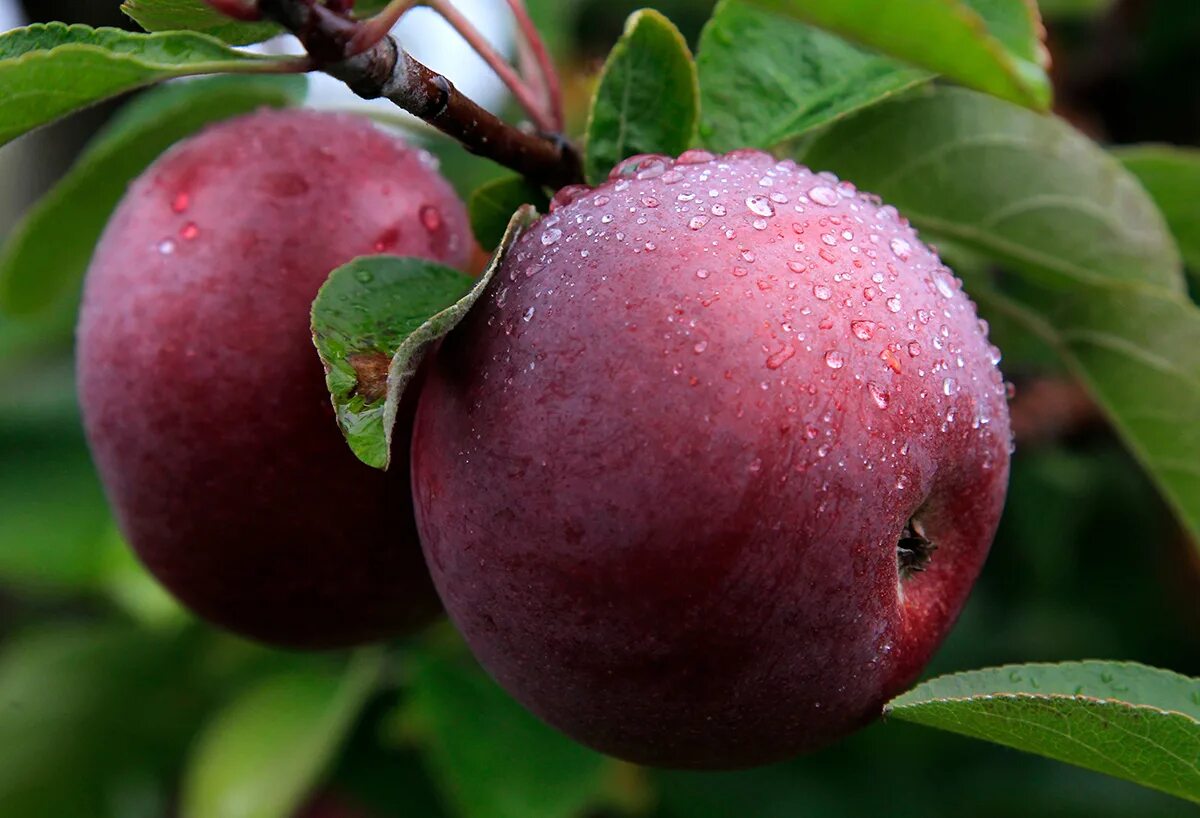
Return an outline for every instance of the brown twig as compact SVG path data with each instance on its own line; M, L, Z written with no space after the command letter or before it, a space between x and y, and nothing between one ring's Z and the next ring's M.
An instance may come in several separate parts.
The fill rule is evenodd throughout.
M357 94L365 99L386 98L461 143L469 151L487 157L543 185L556 189L583 181L580 156L566 140L554 134L532 134L509 125L464 96L446 79L410 56L389 34L360 52L354 51L364 43L359 37L361 23L313 0L258 0L261 14L295 34L319 69L343 81Z

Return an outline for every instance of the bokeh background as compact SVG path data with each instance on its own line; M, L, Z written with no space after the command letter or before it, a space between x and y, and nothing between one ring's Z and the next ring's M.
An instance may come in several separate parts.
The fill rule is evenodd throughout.
M72 332L77 294L20 322L0 315L0 816L16 818L168 818L181 794L209 787L217 799L224 781L322 796L309 815L492 818L596 818L629 815L687 818L834 816L1168 816L1192 814L1188 805L1129 784L996 747L900 723L880 724L812 757L745 773L699 774L642 770L595 756L540 725L504 696L474 665L444 625L368 659L276 653L215 632L176 607L143 573L115 532L83 440L72 384ZM1020 438L1007 510L989 563L959 624L930 669L929 674L1014 662L1092 658L1129 659L1200 676L1200 560L1154 490L1085 396L1047 358L1001 339L1007 377L1018 385L1013 410ZM1044 0L1059 113L1102 143L1164 142L1200 146L1200 3L1195 0ZM0 238L59 176L119 103L90 110L0 150ZM541 0L533 5L562 64L576 117L586 103L587 82L637 3L627 0ZM0 30L27 19L129 26L114 0L0 0ZM421 54L494 109L506 106L502 90L450 45ZM312 721L346 697L347 662L381 662L383 683L312 736ZM498 171L484 162L443 150L444 170L464 193ZM694 38L712 6L703 0L666 0L654 4ZM475 0L467 5L502 48L513 42L502 0ZM313 104L342 108L355 101L321 84ZM437 41L425 22L406 34L412 42ZM222 735L240 730L251 738L227 740L218 753ZM297 763L294 749L307 741L310 752Z

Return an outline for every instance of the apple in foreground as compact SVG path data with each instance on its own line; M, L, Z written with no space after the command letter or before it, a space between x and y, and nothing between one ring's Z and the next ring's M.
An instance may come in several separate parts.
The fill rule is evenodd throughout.
M472 245L464 207L425 155L357 117L294 111L265 111L217 125L169 150L133 184L103 235L88 273L78 331L78 383L88 440L121 529L148 568L176 596L200 615L241 634L266 642L295 647L341 647L405 633L438 611L415 534L408 477L403 467L385 475L357 461L338 430L310 329L310 303L332 270L363 254L417 255L458 267L467 263ZM407 435L399 433L396 459L407 461Z
M999 357L961 284L894 209L834 178L752 150L721 156L694 151L678 157L645 156L627 160L601 186L563 190L546 216L518 240L473 311L446 339L421 394L413 436L412 473L419 534L442 602L483 665L516 699L563 732L606 753L645 764L694 768L736 768L770 762L823 746L876 717L885 701L912 682L952 626L983 563L1001 514L1009 467L1010 428Z

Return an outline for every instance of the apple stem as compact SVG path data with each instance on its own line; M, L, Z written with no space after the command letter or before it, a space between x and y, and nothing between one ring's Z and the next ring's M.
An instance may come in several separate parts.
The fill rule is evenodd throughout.
M583 181L581 158L575 148L553 128L544 128L557 122L552 115L536 125L545 132L535 134L504 122L458 91L448 79L428 68L408 54L383 27L387 17L364 32L363 23L313 0L259 0L259 9L265 18L275 21L294 34L304 46L315 67L345 82L357 94L365 99L386 98L461 143L469 151L496 161L537 183L556 189ZM390 5L383 15L402 13L415 4L407 1Z

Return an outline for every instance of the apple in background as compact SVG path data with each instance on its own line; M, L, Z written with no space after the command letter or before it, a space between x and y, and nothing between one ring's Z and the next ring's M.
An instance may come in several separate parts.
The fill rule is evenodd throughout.
M231 630L265 642L298 647L346 646L401 634L428 620L438 609L416 539L408 478L403 467L384 474L357 461L337 428L310 328L310 304L331 270L363 254L417 255L461 268L473 247L464 207L424 154L359 118L294 110L261 112L212 127L171 149L135 182L112 218L90 265L78 330L78 384L88 440L122 531L153 574L193 611ZM399 433L396 460L407 462L407 436Z
M629 159L600 187L562 190L549 214L520 238L473 312L447 337L423 387L414 429L412 471L419 532L440 598L479 659L502 686L539 716L581 742L634 762L672 767L733 768L771 762L823 746L874 718L886 700L912 682L955 621L986 556L1004 503L1011 433L999 358L960 283L895 210L844 182L757 151L717 157L701 152Z

